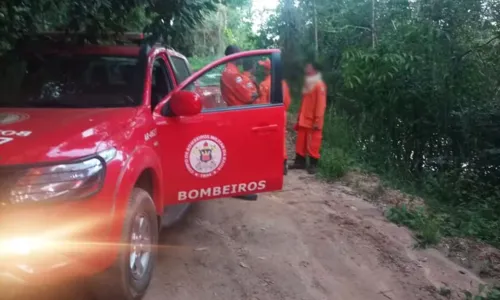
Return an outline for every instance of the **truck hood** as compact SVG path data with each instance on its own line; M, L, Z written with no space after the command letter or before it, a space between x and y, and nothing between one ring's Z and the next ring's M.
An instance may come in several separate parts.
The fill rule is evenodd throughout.
M126 127L135 116L136 108L130 108L68 109L64 108L58 109L42 109L38 108L30 109L13 109L0 108L0 165L29 164L33 163L63 161L83 157L96 153L99 149L99 145L114 133Z

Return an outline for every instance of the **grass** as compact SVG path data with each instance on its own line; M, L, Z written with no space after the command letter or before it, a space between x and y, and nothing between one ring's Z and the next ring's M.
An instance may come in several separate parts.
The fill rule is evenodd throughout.
M416 233L417 245L420 247L425 247L439 243L441 235L440 232L441 221L438 217L430 215L422 206L414 209L410 209L404 204L398 207L391 207L386 212L386 217L391 221L397 224L406 226L411 229Z
M336 179L344 176L355 163L355 156L352 150L355 142L351 131L350 124L348 119L339 115L330 107L326 114L325 125L323 131L323 137L322 158L320 159L319 170L322 177L329 179Z
M321 176L328 179L335 179L343 177L348 171L352 163L349 157L341 148L333 147L325 147L320 162L319 168Z
M464 292L465 296L465 300L500 300L500 289L496 287L490 288L489 288L485 285L481 285L480 284L478 293L474 295L471 292L467 291Z

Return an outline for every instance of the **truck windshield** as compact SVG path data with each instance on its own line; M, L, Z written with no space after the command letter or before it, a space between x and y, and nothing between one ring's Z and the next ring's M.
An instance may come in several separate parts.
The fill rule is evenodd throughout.
M102 56L96 55L70 55L56 54L44 55L30 54L14 60L13 59L5 60L0 70L0 106L5 107L62 107L79 108L135 106L140 103L140 94L137 90L142 83L136 84L141 73L137 64L137 58L131 57Z

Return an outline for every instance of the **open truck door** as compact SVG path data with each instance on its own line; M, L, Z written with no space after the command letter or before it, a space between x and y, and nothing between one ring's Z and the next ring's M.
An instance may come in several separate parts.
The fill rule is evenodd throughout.
M215 61L193 74L185 80L155 107L154 115L162 150L161 157L163 165L166 195L164 204L168 205L272 191L283 189L283 149L285 141L284 109L281 84L282 80L280 50L271 49L241 52ZM204 107L203 90L192 88L198 80L207 80L219 73L221 79L216 85L220 90L224 103L216 107ZM248 92L244 89L250 89L251 99L247 104L235 105L228 101ZM271 61L271 70L266 72L257 62L268 59ZM228 75L229 68L232 73Z

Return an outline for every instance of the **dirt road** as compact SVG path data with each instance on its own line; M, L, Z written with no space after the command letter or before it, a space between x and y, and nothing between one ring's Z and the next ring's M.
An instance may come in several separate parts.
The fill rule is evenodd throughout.
M170 246L164 250L147 300L168 299L172 300L199 299L270 299L344 300L357 299L383 300L392 299L443 299L440 294L447 294L451 289L453 298L462 299L461 294L456 292L470 287L479 281L475 276L455 265L433 250L418 251L414 249L414 242L407 230L388 223L378 209L358 197L355 192L340 184L327 185L301 172L292 172L287 178L284 191L261 196L258 202L247 202L230 199L199 204L180 228L163 236L163 243Z

